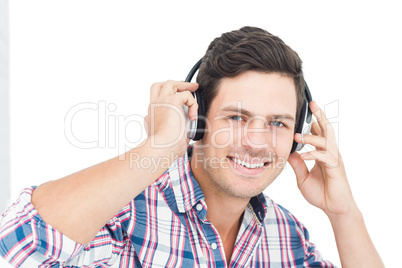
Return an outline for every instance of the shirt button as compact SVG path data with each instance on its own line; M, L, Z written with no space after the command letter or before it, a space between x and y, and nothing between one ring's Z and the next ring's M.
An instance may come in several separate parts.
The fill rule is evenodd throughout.
M216 243L213 243L212 242L211 247L213 250L217 249L217 244Z
M203 206L201 204L197 204L196 207L197 211L201 211L203 208Z

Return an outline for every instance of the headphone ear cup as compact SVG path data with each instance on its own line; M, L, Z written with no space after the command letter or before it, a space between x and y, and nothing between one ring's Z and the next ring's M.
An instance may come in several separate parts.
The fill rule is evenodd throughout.
M301 109L299 117L297 120L295 128L295 133L308 134L310 134L310 132L312 124L312 112L309 107L309 105L312 100L312 96L308 86L306 82L305 83L305 100ZM304 146L304 144L300 144L294 141L293 142L292 148L290 153L301 150Z
M199 89L192 93L192 94L197 102L198 106L197 116L195 120L191 121L188 117L188 107L185 105L183 105L183 109L185 113L187 124L187 137L195 141L200 140L203 136L205 131L206 121L206 115L205 102L203 97ZM192 78L199 68L202 62L202 57L192 68L186 77L185 82L191 82Z
M302 133L303 129L305 124L307 124L306 120L307 116L307 111L306 111L308 106L306 101L305 101L300 112L299 118L297 120L294 133ZM293 140L293 143L292 148L290 153L292 153L296 151L298 151L303 148L303 144L300 144Z
M202 139L203 136L205 132L206 120L206 114L205 101L203 96L199 89L193 93L198 105L198 111L196 119L195 127L192 131L196 132L195 133L193 138L191 138L195 141Z

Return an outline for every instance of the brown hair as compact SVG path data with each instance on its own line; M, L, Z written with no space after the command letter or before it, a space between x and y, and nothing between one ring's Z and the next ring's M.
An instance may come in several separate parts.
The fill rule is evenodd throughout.
M248 26L240 29L223 34L211 42L202 61L197 78L199 85L199 90L203 96L205 101L205 109L207 113L212 102L217 93L217 89L222 78L229 77L234 77L249 70L271 73L275 72L293 78L296 87L297 105L297 118L299 118L299 114L302 107L305 93L305 88L302 70L302 62L297 53L288 46L279 38L262 29Z

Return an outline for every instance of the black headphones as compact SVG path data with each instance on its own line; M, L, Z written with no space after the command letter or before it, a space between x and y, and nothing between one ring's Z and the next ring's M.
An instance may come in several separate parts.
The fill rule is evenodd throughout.
M204 97L203 99L201 92L198 90L192 93L194 97L198 104L198 111L197 118L192 122L188 117L188 108L185 104L183 107L185 113L187 124L187 134L188 138L194 140L194 141L199 140L203 137L205 130L206 114ZM302 108L300 112L300 116L296 123L295 129L295 133L309 134L311 129L312 121L312 113L309 107L309 103L313 100L309 89L307 83L305 83L305 99ZM185 80L185 82L191 82L194 75L199 68L202 62L201 58L193 67L190 71ZM304 145L293 141L291 152L298 151L302 149Z

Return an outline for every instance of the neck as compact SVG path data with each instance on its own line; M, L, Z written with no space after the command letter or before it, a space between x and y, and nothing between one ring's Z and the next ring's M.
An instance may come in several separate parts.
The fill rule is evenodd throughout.
M229 200L224 200L217 198L214 196L206 196L205 201L208 207L207 218L216 228L222 240L226 240L232 238L232 240L236 238L243 218L243 214L248 202L232 202Z
M200 163L201 159L196 159L200 154L194 152L190 163L193 174L201 189L205 197L205 201L208 207L207 218L214 226L217 229L220 236L223 241L228 240L233 240L234 243L242 221L244 211L251 198L241 198L232 196L226 193L211 181L209 175L200 164L196 165L196 163Z

